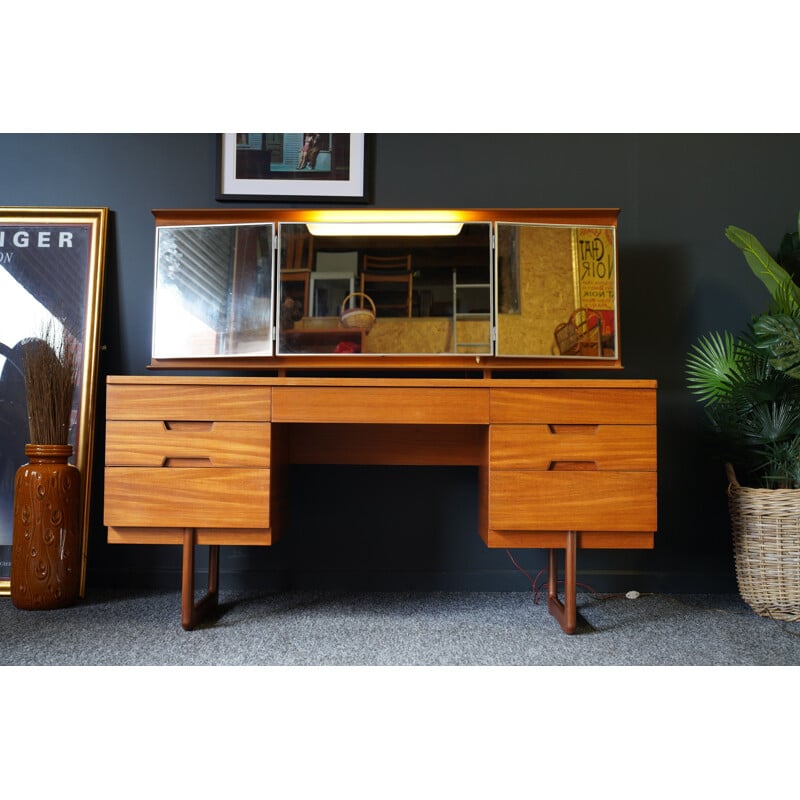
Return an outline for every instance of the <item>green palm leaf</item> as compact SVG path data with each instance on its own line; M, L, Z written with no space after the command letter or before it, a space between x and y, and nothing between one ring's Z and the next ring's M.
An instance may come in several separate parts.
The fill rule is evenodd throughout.
M727 331L721 334L713 332L701 337L690 349L686 359L687 384L690 391L698 397L699 401L711 405L734 394L734 389L744 380L741 368L742 352L742 343Z
M778 286L773 296L770 311L775 314L787 314L795 316L800 315L800 307L798 297L798 287L790 277L786 282Z
M725 236L742 251L746 260L752 271L764 284L772 297L774 298L782 286L793 285L790 274L775 261L755 236L744 230L735 226L728 226L725 230ZM800 298L795 285L793 295L796 306L800 304Z
M759 317L753 323L754 343L756 347L765 352L771 365L776 369L781 371L794 378L800 378L800 320L786 314L773 315L767 314Z
M743 427L744 436L751 444L760 445L775 445L779 443L794 440L800 433L800 407L796 402L782 400L753 408Z

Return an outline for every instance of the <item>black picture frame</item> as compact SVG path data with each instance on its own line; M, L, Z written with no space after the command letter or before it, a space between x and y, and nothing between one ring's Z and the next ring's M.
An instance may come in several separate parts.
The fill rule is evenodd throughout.
M65 329L78 346L78 378L74 399L69 443L73 445L73 460L82 477L82 528L80 594L84 594L96 399L101 306L104 276L108 213L106 208L6 208L0 208L0 295L3 299L3 313L0 322L0 595L11 595L10 574L13 526L14 479L17 469L26 462L24 446L28 441L28 423L23 372L23 355L26 344L39 337L48 326Z
M371 200L373 138L368 134L323 133L231 133L218 135L218 154L217 199L221 201L241 201L338 202L367 203Z

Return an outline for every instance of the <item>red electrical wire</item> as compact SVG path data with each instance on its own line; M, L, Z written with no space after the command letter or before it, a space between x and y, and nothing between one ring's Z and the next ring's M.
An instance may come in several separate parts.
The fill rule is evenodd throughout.
M508 549L506 549L506 554L517 569L528 578L532 585L533 601L536 604L540 604L542 593L546 584L536 585L539 578L545 570L544 568L540 569L535 578L532 579L530 575L525 569L520 566ZM598 594L594 588L586 584L580 582L576 582L576 586L580 587L586 590L590 593L597 596ZM558 579L557 584L564 584L564 579Z

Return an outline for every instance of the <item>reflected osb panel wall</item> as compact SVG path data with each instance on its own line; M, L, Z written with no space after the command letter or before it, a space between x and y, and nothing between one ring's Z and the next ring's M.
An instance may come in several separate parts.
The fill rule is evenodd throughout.
M366 347L368 352L379 353L431 353L446 352L450 342L450 319L435 317L427 318L383 318L378 316L375 325L368 335Z
M396 318L379 316L365 341L365 352L387 354L433 354L453 352L452 319L448 317ZM460 352L469 354L486 353L490 352L489 333L489 322L482 320L459 321L459 340L472 342L486 341L486 348L482 351L472 348ZM305 318L296 324L296 328L307 329L320 328L335 329L339 327L339 318Z
M509 355L550 354L555 352L554 330L557 325L568 320L574 309L573 247L570 228L536 227L522 227L517 230L519 259L519 313L498 315L502 352Z

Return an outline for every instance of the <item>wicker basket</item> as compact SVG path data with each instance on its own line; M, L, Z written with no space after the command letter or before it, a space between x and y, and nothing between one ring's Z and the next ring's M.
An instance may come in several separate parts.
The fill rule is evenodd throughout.
M760 616L789 621L800 621L800 489L760 489L744 487L739 484L731 465L725 465L729 481L728 500L731 521L737 582L742 599Z
M340 322L342 327L363 329L368 333L372 328L376 321L376 306L369 296L360 292L356 292L347 295L342 302L340 314ZM359 307L347 308L347 304L353 297L362 297L366 299L372 307L372 310L365 307Z

